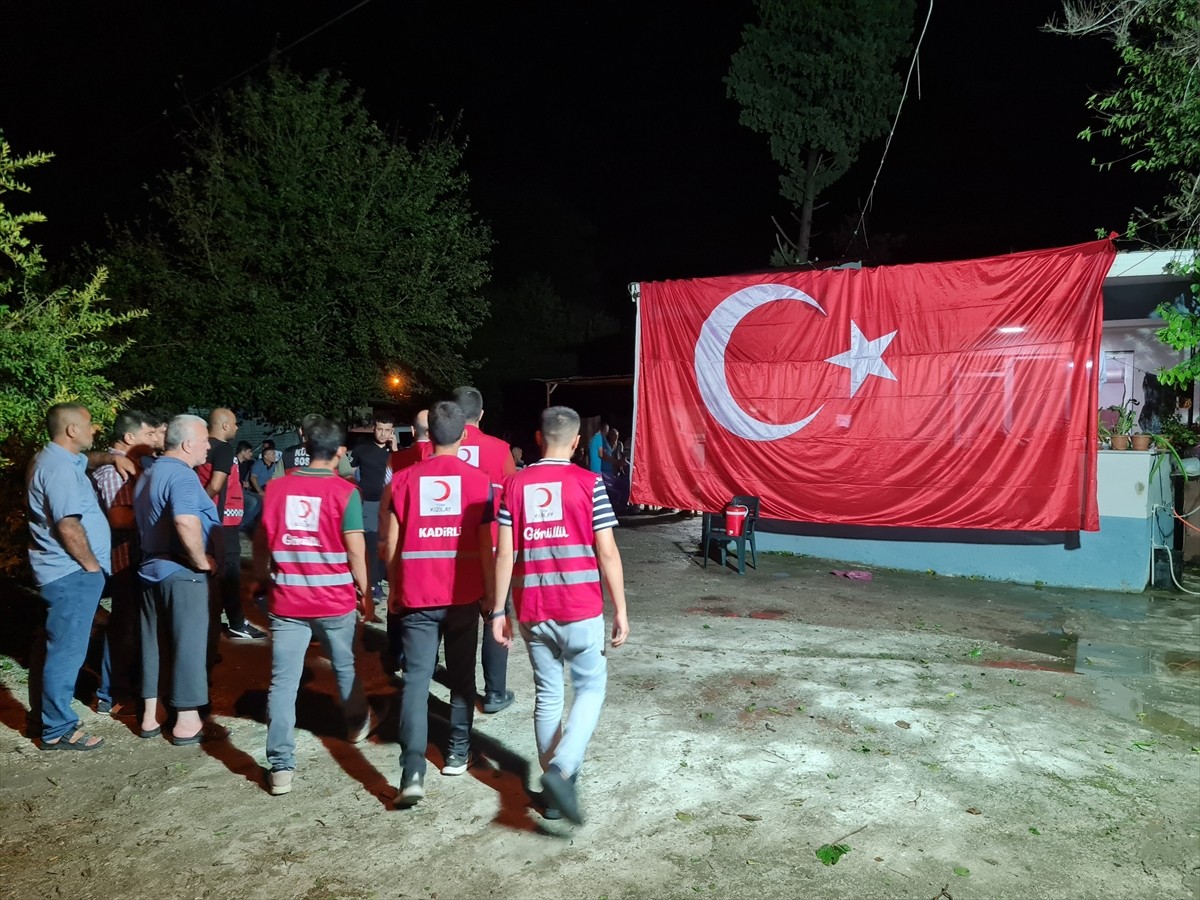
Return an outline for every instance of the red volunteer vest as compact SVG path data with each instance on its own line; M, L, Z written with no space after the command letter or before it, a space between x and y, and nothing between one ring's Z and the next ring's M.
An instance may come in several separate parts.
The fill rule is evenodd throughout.
M418 441L407 448L393 452L389 458L388 466L393 474L411 466L430 457L432 453L432 441Z
M509 446L505 441L485 434L475 425L467 424L466 433L458 452L459 458L483 471L488 477L493 488L493 522L491 529L493 546L495 546L498 528L495 519L499 509L501 491L505 478L513 474L516 470Z
M326 476L297 473L273 479L266 486L261 520L271 554L273 574L270 608L275 615L294 618L313 618L344 615L356 607L357 597L343 537L343 519L349 495L358 489L335 474Z
M593 513L593 492L597 475L570 464L534 464L523 469L505 480L503 495L505 507L511 513L515 556L512 589L515 612L520 622L533 623L551 620L566 622L585 620L603 614L603 603L599 571L594 548Z
M241 482L238 462L235 456L224 488L213 499L218 508L218 515L223 526L241 526L244 514L244 492ZM206 487L211 480L214 468L210 462L204 462L196 470L202 485Z
M484 596L480 557L479 532L489 500L490 486L487 476L454 456L433 456L395 474L392 483L392 509L399 522L399 541L389 582L400 587L392 592L389 599L389 611L476 603Z
M481 432L476 425L467 424L465 436L458 451L459 458L480 469L487 475L491 483L498 488L502 485L505 478L515 472L515 465L508 444L504 441Z

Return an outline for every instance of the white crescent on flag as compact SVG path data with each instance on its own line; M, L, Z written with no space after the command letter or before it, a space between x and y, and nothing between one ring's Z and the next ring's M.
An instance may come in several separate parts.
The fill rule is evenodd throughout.
M793 300L808 304L823 315L828 315L818 302L805 292L785 285L763 284L744 288L730 295L715 307L701 327L695 348L694 363L697 385L705 406L717 422L734 435L753 441L774 441L791 435L808 425L822 409L823 405L798 421L782 424L767 423L755 418L742 409L732 395L726 374L725 359L726 350L734 330L744 317L762 305L779 300Z

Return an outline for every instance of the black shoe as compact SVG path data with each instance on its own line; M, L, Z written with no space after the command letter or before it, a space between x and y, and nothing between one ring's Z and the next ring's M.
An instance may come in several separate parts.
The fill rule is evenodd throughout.
M467 753L451 752L446 758L445 763L441 770L441 774L451 776L464 774L467 770L470 761Z
M579 806L575 784L571 779L565 778L555 766L550 766L546 773L542 776L541 783L546 803L547 809L553 809L559 812L574 824L583 825L583 820Z
M489 693L484 695L482 707L483 712L489 714L497 713L509 707L515 700L515 694L511 691L506 691L502 694L496 693Z
M425 797L424 778L421 773L412 773L403 775L401 790L397 801L400 806L413 806Z
M114 717L127 717L134 714L136 707L134 702L127 700L118 699L113 701L97 700L96 711L98 714L107 715Z
M554 806L547 793L543 791L540 796L540 802L542 806L542 817L546 820L554 821L561 820L563 816L561 810ZM578 770L569 780L572 785L576 785L579 774Z
M267 633L257 628L248 622L244 622L241 626L236 627L230 626L227 633L233 638L247 640L260 640L267 637Z

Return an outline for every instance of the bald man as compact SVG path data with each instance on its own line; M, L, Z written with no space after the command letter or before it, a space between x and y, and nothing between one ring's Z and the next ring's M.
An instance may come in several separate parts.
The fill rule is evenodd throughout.
M95 429L89 409L76 403L59 403L49 409L46 422L50 440L34 459L27 476L27 507L30 536L29 560L47 610L45 629L46 653L42 671L41 710L41 749L88 751L100 748L104 739L86 734L72 708L75 685L87 651L92 623L110 569L111 530L86 473L87 459L83 454L91 448Z
M265 639L266 633L246 621L241 604L241 564L240 527L244 514L244 495L233 440L239 428L235 414L229 408L215 408L208 418L210 448L206 462L196 469L206 492L214 501L222 528L220 537L213 541L219 578L213 579L210 654L210 662L215 657L217 636L220 625L220 609L224 608L230 637L245 640Z

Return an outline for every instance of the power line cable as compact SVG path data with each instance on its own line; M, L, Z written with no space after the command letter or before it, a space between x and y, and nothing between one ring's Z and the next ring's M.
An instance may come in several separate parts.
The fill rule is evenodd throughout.
M929 6L924 24L911 60L902 95L889 133L866 201L861 208L860 217L842 255L846 255L864 225L866 212L870 208L875 190L900 118L904 104L915 69L918 73L918 83L920 79L918 64L920 47L923 42L932 14L934 0L930 0ZM918 84L918 96L920 90Z
M138 136L180 112L193 106L202 100L218 92L254 71L263 65L283 55L327 28L372 2L372 0L361 0L352 7L340 13L281 49L272 51L268 55L192 99L171 110L164 111L160 117L129 132L96 151L91 157L94 160L111 150Z

